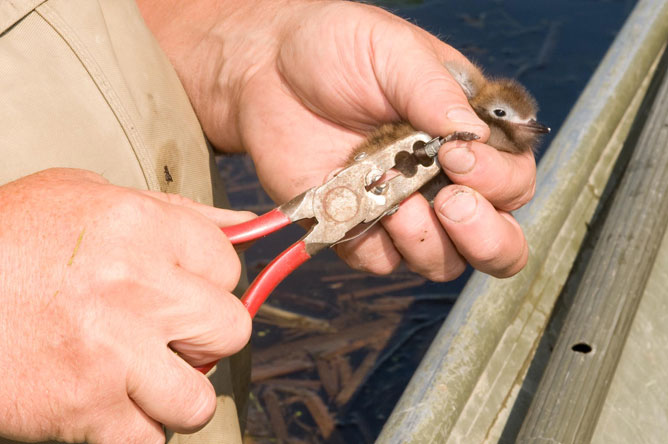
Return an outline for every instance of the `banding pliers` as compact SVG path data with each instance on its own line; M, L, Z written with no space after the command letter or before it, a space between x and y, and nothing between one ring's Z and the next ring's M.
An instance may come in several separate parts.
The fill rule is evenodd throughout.
M314 223L305 236L285 250L266 266L247 289L241 300L253 317L271 292L285 277L314 255L323 249L359 236L354 229L361 224L371 225L385 216L397 211L400 203L441 172L436 156L443 143L453 140L473 140L479 137L469 133L455 133L446 137L433 138L423 132L416 132L393 142L373 153L359 152L351 164L338 172L323 185L311 188L289 201L250 221L222 228L232 244L238 245L255 240L297 221L313 219ZM207 372L215 363L197 369Z

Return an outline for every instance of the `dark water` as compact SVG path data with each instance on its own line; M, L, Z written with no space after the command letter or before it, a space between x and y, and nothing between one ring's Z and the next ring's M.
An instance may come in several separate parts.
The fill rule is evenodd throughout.
M611 42L635 4L634 0L513 0L455 1L435 0L389 1L377 3L429 30L482 66L488 74L518 78L536 97L541 107L538 118L556 133ZM388 296L412 294L445 295L441 297L427 297L415 303L404 314L400 329L381 356L382 360L364 386L345 408L339 409L330 406L330 411L336 414L338 432L344 443L371 442L375 438L448 311L452 300L465 283L468 274L457 281L443 284L427 283L419 287L389 292ZM328 318L347 315L344 310L356 310L336 304L337 296L363 286L377 286L411 278L405 271L394 277L357 279L347 282L328 283L323 277L350 272L331 252L327 251L317 256L287 279L269 299L278 305L316 316ZM230 197L234 207L261 212L270 208L272 204L258 187L248 158L226 159L219 164L230 186ZM291 228L282 235L260 241L248 251L247 256L251 278L274 256L303 233L297 228ZM259 350L286 339L286 331L256 323L253 342ZM321 301L324 308L300 306L299 298ZM306 442L318 442L318 438L312 436ZM543 143L543 149L551 141L549 136ZM305 379L312 378L313 374L302 374Z
M508 0L474 1L416 0L407 2L397 1L377 2L435 34L479 64L490 74L517 78L535 95L541 107L539 119L557 131L625 19L636 3L631 0ZM548 137L543 145L550 142Z

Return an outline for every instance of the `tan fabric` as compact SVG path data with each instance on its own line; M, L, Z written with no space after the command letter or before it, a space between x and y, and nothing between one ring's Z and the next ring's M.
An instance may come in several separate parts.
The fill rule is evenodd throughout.
M3 0L0 4L0 34L4 33L9 28L30 12L37 6L46 0Z
M176 74L144 24L133 0L0 0L0 155L0 184L49 167L75 167L95 171L118 185L177 193L206 204L223 204L214 164L200 127ZM174 435L169 443L241 443L231 380L248 379L248 358L235 358L243 368L232 375L228 359L223 361L210 378L219 392L219 403L215 419L200 433L186 437Z

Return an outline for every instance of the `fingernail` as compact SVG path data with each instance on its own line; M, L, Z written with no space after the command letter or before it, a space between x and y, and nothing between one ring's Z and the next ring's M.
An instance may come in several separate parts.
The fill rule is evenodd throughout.
M483 126L484 124L476 114L470 109L466 107L462 106L455 106L447 111L446 114L447 118L456 123L461 123L473 125L478 126Z
M441 162L441 166L448 171L458 174L464 174L470 172L476 164L476 155L466 146L460 146L451 149L444 154Z
M448 199L440 208L441 214L451 221L459 223L469 220L475 214L477 206L477 201L475 196L468 191L460 190Z

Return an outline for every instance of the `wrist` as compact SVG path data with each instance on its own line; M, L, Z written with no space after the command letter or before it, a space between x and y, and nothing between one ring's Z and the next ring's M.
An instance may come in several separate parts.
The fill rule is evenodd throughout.
M185 3L175 0L136 0L144 19L173 65L182 83L207 137L217 149L227 152L239 152L245 150L239 132L239 111L243 93L248 83L258 72L271 66L275 61L282 33L289 16L294 16L294 4L312 3L308 0L258 0L241 2L233 0L193 0Z

